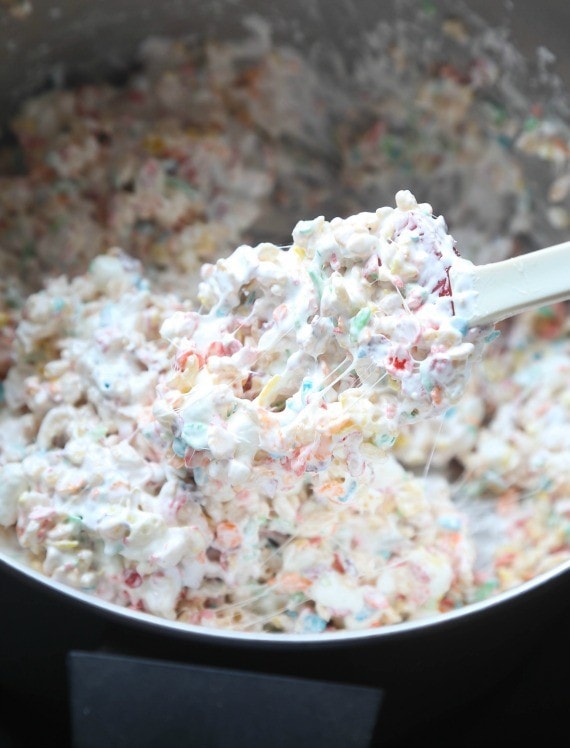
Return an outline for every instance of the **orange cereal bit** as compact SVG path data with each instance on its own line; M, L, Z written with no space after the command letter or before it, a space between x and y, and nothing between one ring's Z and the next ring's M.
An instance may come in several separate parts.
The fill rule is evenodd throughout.
M506 551L496 557L495 564L498 567L509 567L516 559L516 554L511 551Z
M438 607L439 612L444 613L448 612L452 610L456 607L452 599L446 596L440 600Z
M312 581L296 572L286 572L275 578L274 584L278 586L279 590L288 593L303 592L310 588L312 584Z
M282 321L286 317L288 312L288 308L286 304L279 304L273 311L273 315L274 320L278 321Z
M380 611L386 610L390 607L390 603L388 598L382 593L376 590L372 590L364 593L364 600L367 606L375 610Z
M520 498L520 492L511 486L500 495L497 501L497 514L500 516L507 516L515 510Z
M344 481L340 479L335 479L326 482L321 485L318 490L319 494L327 498L332 500L341 498L344 494L345 490Z
M222 521L217 525L216 532L216 546L222 550L234 550L241 546L242 540L242 534L238 527L235 523L228 521Z
M536 311L536 315L533 321L533 331L536 336L547 340L551 340L557 338L563 333L566 319L566 305L563 301L559 303L542 307Z
M430 393L432 401L435 405L440 405L442 402L442 392L441 387L437 386L432 389Z

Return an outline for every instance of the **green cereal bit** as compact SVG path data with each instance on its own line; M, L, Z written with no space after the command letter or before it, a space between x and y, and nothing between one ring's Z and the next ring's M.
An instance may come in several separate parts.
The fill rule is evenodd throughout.
M481 584L476 588L474 596L474 600L478 602L486 599L492 595L497 588L499 582L495 579L489 579Z
M22 260L28 260L34 258L36 255L36 248L35 243L30 241L25 244L22 249Z
M321 277L317 273L313 271L309 271L309 275L318 294L320 299L321 295L322 297L323 282Z
M538 118L534 116L530 116L523 122L523 129L528 132L534 130L539 126L540 122Z
M107 434L107 430L105 426L101 425L96 427L89 432L89 437L94 441L98 441L104 438Z
M353 317L350 323L350 334L352 338L357 338L359 334L362 330L367 324L369 320L371 315L371 311L369 307L364 307Z
M380 144L383 151L391 161L398 161L403 154L404 150L401 142L400 142L392 136L386 135L381 139Z
M178 177L170 176L166 178L165 183L167 187L173 190L177 190L184 193L187 197L195 199L198 195L198 191L190 184L185 180Z
M59 232L62 228L64 228L67 222L64 216L55 216L50 222L49 226L51 233L55 233Z
M496 105L494 109L494 120L496 125L502 125L506 123L508 119L508 114L506 108L500 105Z

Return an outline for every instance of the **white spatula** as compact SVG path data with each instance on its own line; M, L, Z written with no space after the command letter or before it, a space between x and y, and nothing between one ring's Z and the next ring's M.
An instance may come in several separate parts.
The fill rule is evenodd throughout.
M564 300L570 299L570 241L518 256L500 262L468 267L460 270L450 268L449 275L451 287L462 285L466 274L470 276L475 293L475 300L464 308L455 304L455 314L466 318L470 327L490 325L524 311Z

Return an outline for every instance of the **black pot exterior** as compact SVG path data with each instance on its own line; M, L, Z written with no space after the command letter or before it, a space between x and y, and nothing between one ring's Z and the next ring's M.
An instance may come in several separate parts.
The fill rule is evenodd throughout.
M136 617L125 617L64 595L9 568L0 571L3 594L0 687L63 705L68 697L67 658L71 651L104 652L179 663L375 687L384 691L379 728L384 739L395 739L415 726L426 726L439 715L467 703L489 691L541 645L553 625L570 615L570 573L560 574L524 592L456 618L440 618L426 626L374 634L352 639L327 641L324 636L308 643L279 640L234 639L165 628Z

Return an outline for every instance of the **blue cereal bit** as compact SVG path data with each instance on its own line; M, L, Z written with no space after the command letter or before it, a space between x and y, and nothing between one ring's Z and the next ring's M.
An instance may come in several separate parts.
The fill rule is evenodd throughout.
M299 616L298 612L293 610L285 610L285 615L289 618L293 620L297 619Z
M55 314L59 314L65 309L66 305L66 303L64 299L57 297L59 298L55 298L52 302L52 308Z
M348 487L344 494L339 498L339 503L345 503L349 502L355 491L357 486L357 481L353 479L348 483ZM346 480L345 483L346 486Z
M3 382L0 382L0 403L4 403L5 401L5 391Z
M438 523L443 529L448 530L452 532L456 532L460 530L462 525L461 521L459 517L455 515L443 515L438 518Z
M553 480L552 479L547 477L543 477L540 482L540 490L547 492L548 492L553 488L554 484Z
M181 458L185 457L187 446L184 440L179 437L175 437L172 444L174 453Z
M315 220L305 220L303 221L299 221L296 226L296 230L302 235L308 236L312 234L314 230L315 226Z
M451 320L451 325L457 329L461 334L463 336L467 335L469 329L469 325L466 319L457 316L453 316Z
M501 132L497 137L497 141L501 146L507 150L511 150L513 145L513 138Z
M308 396L313 388L313 381L310 379L304 379L302 384L301 391L301 397L303 405L306 405Z
M202 486L206 484L207 480L207 475L203 468L198 467L194 467L192 473L194 481L197 486Z
M354 617L356 621L360 621L359 622L367 620L370 616L372 612L371 608L365 607L356 613Z
M191 422L184 425L181 434L182 440L190 447L197 450L203 450L208 448L207 431L207 425L201 422Z
M457 412L457 408L455 406L451 406L447 408L447 409L444 413L444 418L446 419L450 419L454 417Z
M106 303L101 309L99 315L100 326L110 326L114 323L115 315L115 305L111 303Z
M433 380L430 373L430 363L425 361L421 361L419 368L420 380L422 386L426 392L430 392L433 387Z
M112 541L108 539L104 541L104 545L103 552L105 556L110 557L115 556L119 554L125 550L125 545L120 541Z
M374 436L373 441L374 445L381 448L389 448L393 446L396 440L395 436L388 434L381 434Z
M501 332L499 330L493 329L484 339L486 343L490 343L492 342L500 336Z
M303 631L307 633L319 633L323 632L326 628L327 622L315 613L306 613L302 618L302 623Z

